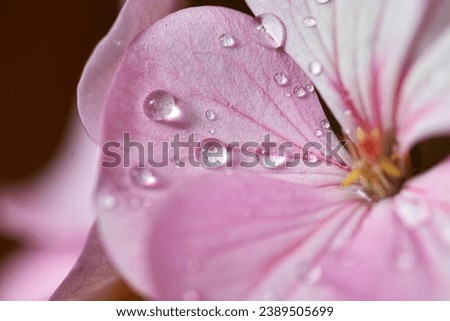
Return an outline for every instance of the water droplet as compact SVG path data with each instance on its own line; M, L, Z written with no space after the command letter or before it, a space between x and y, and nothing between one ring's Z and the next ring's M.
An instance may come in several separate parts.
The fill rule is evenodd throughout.
M304 262L300 262L297 266L297 275L299 276L300 280L304 282L309 285L312 285L317 283L320 279L322 275L322 270L320 266L315 266L311 268Z
M368 201L372 201L372 199L369 195L364 189L361 188L356 191L357 195L363 199Z
M317 24L317 22L315 18L311 17L305 17L302 21L302 22L304 26L309 28L311 27L315 27Z
M309 152L307 158L309 162L314 163L318 161L318 158L316 154L310 152L310 154Z
M236 45L236 41L235 40L231 35L227 34L222 34L219 38L219 44L223 47L228 48L232 48Z
M196 301L200 299L200 295L198 291L196 290L187 290L187 291L183 293L182 298L185 301Z
M215 131L215 129L214 128L210 128L209 127L208 132L210 135L214 135Z
M120 40L114 40L114 44L119 47L123 44L122 43Z
M320 74L321 74L322 70L322 65L318 62L311 62L309 65L309 70L311 73L312 74L316 76Z
M406 226L412 228L417 228L424 224L427 220L428 216L426 210L421 207L416 202L403 199L397 207L396 211L397 215Z
M281 86L282 86L288 83L288 78L284 73L280 72L279 72L274 75L274 79L277 84Z
M175 103L175 99L172 95L165 91L161 90L157 90L149 94L145 100L144 105L144 112L146 116L155 121L170 121L179 119L181 115L181 111Z
M351 129L347 127L348 128L343 128L343 130L344 134L349 135L351 134Z
M416 262L416 260L415 256L412 252L408 251L403 251L398 254L398 255L395 263L397 268L402 271L407 271L411 270L414 266Z
M318 266L314 267L306 274L304 280L305 278L306 283L312 285L312 284L316 284L320 279L322 275L322 269L319 267L321 266Z
M315 136L318 137L322 137L324 134L323 130L319 129L316 129L314 132Z
M205 115L206 119L207 119L211 121L215 120L217 116L216 116L215 112L211 110L207 110L205 113Z
M158 184L158 180L157 178L150 169L146 168L141 168L137 167L131 170L131 178L134 184L138 186L139 187L146 188L150 188L154 187Z
M311 93L315 91L315 88L313 84L309 84L306 86L306 90Z
M285 97L291 97L291 93L287 92L285 92Z
M329 129L331 127L330 124L327 119L323 119L320 124L321 124L321 127L325 129Z
M208 168L218 168L226 165L228 161L230 156L224 144L217 140L208 140L202 143L202 147L196 149L196 157L201 163L203 165Z
M267 48L276 49L284 45L286 40L286 30L284 25L282 21L276 16L269 13L265 13L258 16L254 19L257 39L260 44Z
M330 2L332 0L317 0L317 3L320 4L326 4Z
M110 194L103 194L99 196L97 202L99 209L109 211L115 209L118 203L118 201L116 197L114 195Z
M306 92L303 87L299 86L296 86L294 89L294 95L300 98L302 98L306 96Z
M347 109L347 110L344 111L344 115L347 117L351 117L352 115L352 111Z
M187 268L189 272L193 273L197 273L201 271L202 267L202 265L200 261L196 259L190 259L187 263Z

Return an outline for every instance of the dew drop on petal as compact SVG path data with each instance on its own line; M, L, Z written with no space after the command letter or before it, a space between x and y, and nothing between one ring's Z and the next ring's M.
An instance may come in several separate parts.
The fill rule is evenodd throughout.
M414 202L403 199L401 200L397 207L396 212L397 215L403 223L406 226L410 228L418 228L424 224L428 220L428 215L424 208L420 207L419 205Z
M320 74L321 74L322 70L322 65L318 62L314 61L309 64L309 69L310 73L316 76Z
M363 190L365 189L359 188L356 192L358 196L367 201L372 201L372 199L366 191Z
M276 16L269 13L265 13L258 16L254 19L257 39L260 44L267 48L276 49L284 45L286 40L286 29L282 21Z
M287 92L285 92L285 97L291 97L292 96L291 93Z
M306 92L303 87L299 86L296 86L294 89L294 95L300 98L302 98L306 96Z
M303 26L304 26L309 28L314 27L317 25L317 22L315 18L313 17L306 17L302 20Z
M147 168L141 168L137 167L131 170L131 178L134 184L139 187L144 188L151 188L155 187L158 183L158 179L157 178L151 170Z
M211 110L207 110L205 113L205 115L206 119L211 121L215 120L217 116L216 116L215 112Z
M226 149L226 146L218 140L209 140L203 144L201 148L197 148L195 152L196 154L196 158L201 164L207 168L217 168L222 167L226 165L231 155L229 153Z
M196 301L200 299L200 293L196 290L188 290L183 293L182 298L185 301Z
M310 285L315 284L319 281L322 275L322 270L320 266L315 266L317 267L314 267L307 273L305 277L305 281Z
M100 210L110 211L116 208L118 201L116 197L114 195L110 194L102 194L98 197L97 202L97 204Z
M208 133L211 135L214 135L215 131L215 129L211 127L211 128L208 129Z
M330 2L332 0L316 0L318 4L326 4Z
M305 283L309 285L312 285L318 283L322 276L322 270L320 266L313 266L311 269L305 262L301 262L297 267L297 276L298 274L300 280Z
M319 129L315 129L314 132L315 136L318 137L322 137L324 134L323 130Z
M320 124L323 129L328 129L330 128L330 124L327 119L323 119Z
M150 93L146 98L144 104L144 112L146 116L155 121L167 121L178 120L181 115L181 111L175 103L175 99L172 95L165 91L161 90L157 90Z
M279 72L274 75L274 80L277 85L282 86L288 83L288 77L284 74L285 73Z
M318 161L318 159L317 155L313 154L315 153L309 152L311 153L308 153L307 159L309 162L314 163Z
M235 40L231 35L227 34L222 34L219 38L219 44L223 47L228 48L232 48L236 45L236 41Z
M315 91L315 88L313 84L309 84L306 86L306 90L311 93Z

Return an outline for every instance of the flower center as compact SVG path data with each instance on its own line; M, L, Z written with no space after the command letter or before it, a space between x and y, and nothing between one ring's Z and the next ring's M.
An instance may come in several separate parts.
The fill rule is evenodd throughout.
M342 183L342 186L347 187L354 184L359 184L363 193L368 196L371 200L376 201L393 195L398 192L408 173L408 161L400 158L394 147L394 142L383 135L377 127L367 132L358 126L356 133L356 143L351 141L347 146L354 160L351 171Z

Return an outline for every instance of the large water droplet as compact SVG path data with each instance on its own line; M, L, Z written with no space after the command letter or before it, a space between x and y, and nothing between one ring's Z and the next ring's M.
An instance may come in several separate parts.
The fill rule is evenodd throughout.
M325 129L329 129L331 126L327 119L323 119L320 124L321 124L321 127Z
M321 74L322 70L322 65L318 62L311 62L309 65L309 70L311 73L312 74L316 76L320 74Z
M236 45L236 41L235 40L231 35L227 34L222 34L219 38L219 44L223 47L228 48L232 48Z
M396 211L397 215L406 226L412 228L418 228L424 224L427 221L428 217L427 211L414 201L402 199L398 205Z
M200 293L196 290L188 290L183 293L182 298L185 301L196 301L200 299Z
M211 110L207 110L205 113L205 115L206 119L207 119L211 121L215 120L217 116L216 116L215 112Z
M302 98L306 96L306 92L303 87L299 86L296 86L294 89L294 95L300 98Z
M142 188L152 188L156 186L157 186L158 182L157 178L151 170L147 168L141 168L137 167L131 170L131 178L134 184Z
M255 20L256 35L258 42L265 47L272 49L276 49L284 45L286 40L286 30L284 25L282 21L276 16L267 12L256 17Z
M165 91L161 90L156 90L158 91L154 91L147 96L144 103L144 112L146 116L155 121L167 121L178 120L181 115L181 111L175 103L175 99L172 95Z
M214 135L215 131L215 129L211 127L211 128L208 129L208 133L211 135Z
M330 2L332 0L315 0L318 2L316 3L322 4L326 4Z
M104 194L102 194L98 196L97 203L99 209L107 211L110 211L116 208L118 202L117 198L113 195L108 193Z
M317 22L315 18L313 17L306 17L302 20L303 26L310 28L311 27L315 27L317 24Z
M280 72L279 72L274 75L274 79L275 83L281 86L286 85L288 81L288 78L284 73Z

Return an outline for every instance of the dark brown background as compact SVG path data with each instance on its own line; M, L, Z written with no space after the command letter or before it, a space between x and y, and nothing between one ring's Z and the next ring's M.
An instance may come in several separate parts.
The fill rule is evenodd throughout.
M112 0L47 0L43 1L23 0L2 0L2 7L0 11L0 95L1 109L0 124L0 183L8 183L20 178L24 178L38 171L56 151L63 132L68 120L69 113L75 94L76 86L84 65L95 45L109 29L117 15L118 1ZM249 13L244 1L203 1L193 1L195 6L207 4L229 6Z

